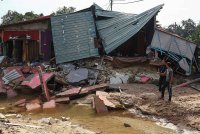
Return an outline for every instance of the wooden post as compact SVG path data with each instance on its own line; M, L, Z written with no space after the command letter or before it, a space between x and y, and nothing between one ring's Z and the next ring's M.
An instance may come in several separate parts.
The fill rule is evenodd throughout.
M40 78L40 82L41 84L42 90L48 102L50 99L49 91L47 85L42 76L42 69L39 65L37 68L39 77Z

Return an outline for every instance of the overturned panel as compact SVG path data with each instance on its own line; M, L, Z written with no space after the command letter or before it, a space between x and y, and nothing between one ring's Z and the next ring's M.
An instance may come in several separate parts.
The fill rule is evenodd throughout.
M176 35L170 33L159 29L156 29L152 40L151 47L154 48L162 50L169 52L171 52L178 55L190 59L188 60L192 60L194 56L195 48L196 50L196 45L193 43Z
M99 55L98 52L98 48L95 48L95 42L96 34L95 25L92 13L91 11L84 11L82 12L73 13L69 14L65 14L51 17L51 21L53 38L53 39L56 61L57 64L81 59Z

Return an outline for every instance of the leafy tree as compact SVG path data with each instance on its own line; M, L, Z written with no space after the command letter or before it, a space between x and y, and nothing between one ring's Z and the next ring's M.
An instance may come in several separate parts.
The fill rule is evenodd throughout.
M200 44L200 24L197 25L192 19L187 19L189 20L183 20L180 25L177 25L176 23L169 25L167 29L168 31L176 34L182 37L195 42L195 43Z
M38 14L34 14L34 12L32 11L30 12L26 12L23 17L24 20L28 20L36 18L43 16L45 16L43 14L39 14L38 16Z
M183 20L182 23L182 27L184 32L183 33L183 37L188 38L186 39L191 39L192 34L194 34L196 30L196 25L194 21L190 19L186 20Z
M57 13L53 13L53 15L57 15L62 14L71 13L75 12L76 9L74 7L70 7L62 6L64 7L60 7L56 12Z
M39 14L38 16L38 14L34 14L34 13L33 11L29 12L26 12L24 15L15 11L13 11L9 10L6 15L5 15L1 18L2 20L2 25L15 23L21 21L33 19L38 17L43 16L43 14Z
M15 11L13 11L9 10L6 15L5 15L1 18L2 20L2 24L9 24L14 23L20 21L24 20L23 19L23 15Z
M167 29L168 31L174 33L178 34L178 35L183 37L183 30L181 25L177 25L176 23L169 25Z

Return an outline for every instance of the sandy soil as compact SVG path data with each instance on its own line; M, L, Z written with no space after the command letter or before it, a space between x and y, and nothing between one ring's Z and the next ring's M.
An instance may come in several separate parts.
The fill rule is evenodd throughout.
M200 96L200 92L188 87L180 88L173 90L173 95L172 102L170 103L166 100L168 100L168 93L166 90L165 95L165 100L160 100L160 92L158 91L158 87L152 84L126 84L122 85L115 85L115 87L121 87L121 89L129 89L124 91L127 93L132 94L137 98L135 103L135 107L140 110L143 114L150 115L152 115L160 118L164 118L168 120L176 125L182 125L193 128L200 131L200 99L199 101Z

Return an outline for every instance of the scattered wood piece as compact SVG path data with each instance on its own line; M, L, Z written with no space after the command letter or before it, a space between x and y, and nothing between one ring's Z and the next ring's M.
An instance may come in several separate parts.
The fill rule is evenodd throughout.
M38 129L42 129L45 128L41 126L29 125L16 124L12 123L3 123L4 125L13 126L27 127L32 128Z

